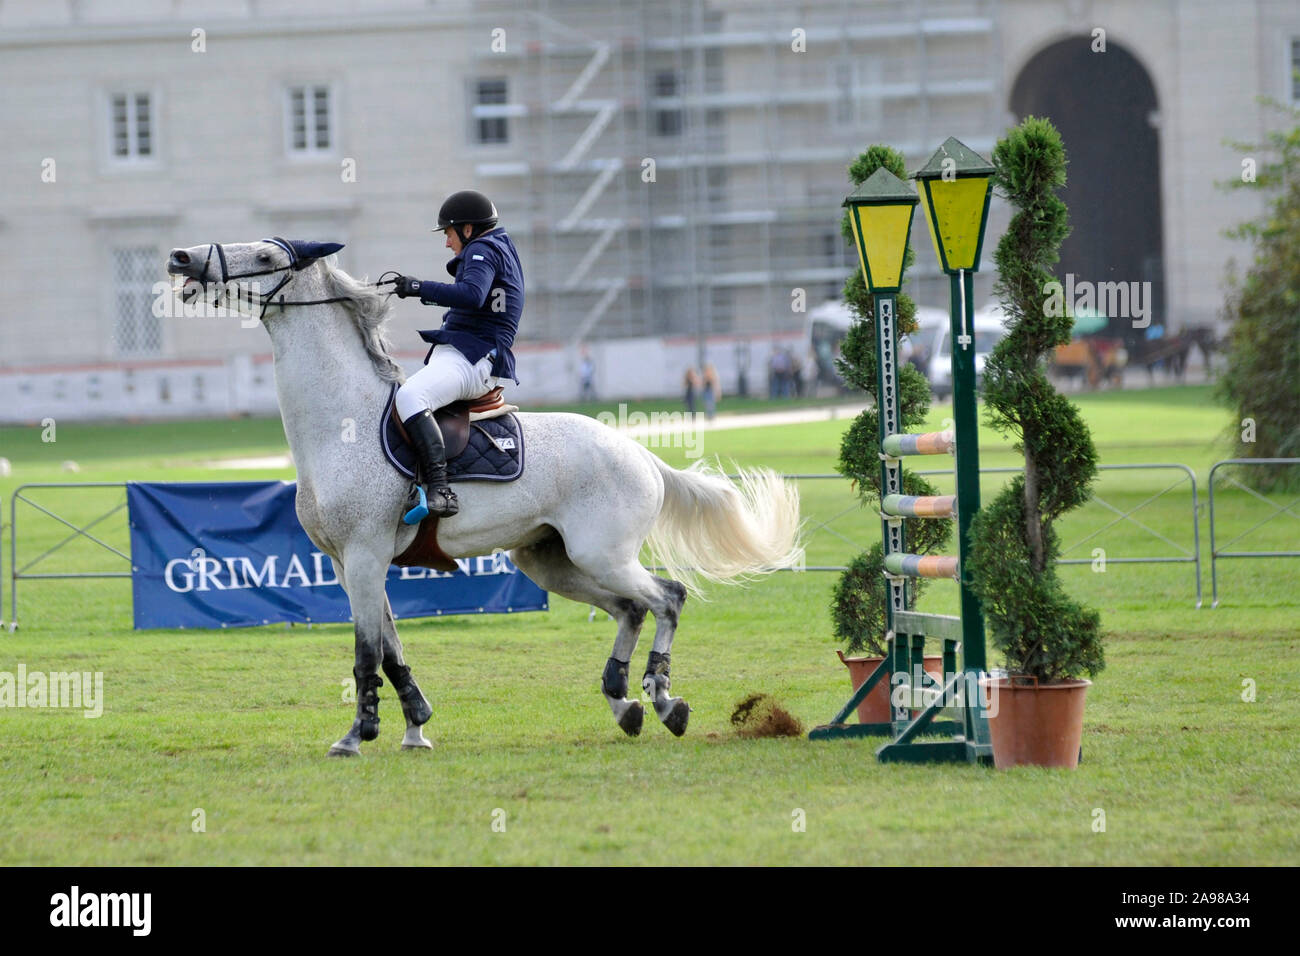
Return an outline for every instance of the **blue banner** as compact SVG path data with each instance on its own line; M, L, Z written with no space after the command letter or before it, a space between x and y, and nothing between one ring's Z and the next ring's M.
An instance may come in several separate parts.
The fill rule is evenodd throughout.
M310 541L295 515L295 483L265 482L127 483L127 501L130 526L134 628L218 628L259 625L275 622L341 622L351 620L349 604L330 559ZM390 566L386 587L395 618L471 613L499 613L548 609L547 594L511 564L504 553L458 560L458 572Z

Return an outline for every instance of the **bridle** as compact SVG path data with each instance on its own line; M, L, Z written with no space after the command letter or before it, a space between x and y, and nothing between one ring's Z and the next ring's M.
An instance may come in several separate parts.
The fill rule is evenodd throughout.
M286 266L236 274L229 273L224 247L219 243L210 243L208 252L201 275L206 277L215 250L221 273L221 282L223 286L234 280L285 273L272 290L265 295L249 292L262 304L258 319L262 321L268 308L273 304L283 309L289 306L306 306L337 303L347 301L349 297L341 296L312 300L287 300L281 292L295 277L300 272L316 262L315 258L301 259L290 243L279 237L261 240L276 245L289 255L290 263ZM386 279L382 277L372 285L377 286L394 283L395 279ZM209 282L204 278L198 280L206 292ZM274 298L280 293L279 299Z

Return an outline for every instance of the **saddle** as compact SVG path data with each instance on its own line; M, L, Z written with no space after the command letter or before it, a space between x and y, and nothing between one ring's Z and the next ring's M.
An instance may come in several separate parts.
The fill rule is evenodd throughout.
M479 398L454 402L435 410L434 415L443 437L445 456L448 462L462 453L468 444L471 421L493 417L518 408L506 404L503 397L503 386L498 386ZM404 440L410 440L400 419L395 403L393 403L391 414L394 424Z
M446 458L449 462L464 452L469 442L472 422L502 416L519 409L504 402L503 387L498 386L477 399L458 401L435 410L434 415L443 437ZM438 516L431 515L422 521L412 542L404 551L393 559L392 563L399 566L432 567L442 571L453 572L458 569L456 562L442 550L437 541ZM391 422L404 441L410 442L390 394Z

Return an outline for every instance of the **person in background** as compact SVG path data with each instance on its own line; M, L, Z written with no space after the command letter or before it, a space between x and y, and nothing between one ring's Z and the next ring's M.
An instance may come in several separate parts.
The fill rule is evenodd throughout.
M579 374L581 390L579 401L596 401L596 395L594 387L594 381L595 367L588 351L585 347L581 353L579 368Z
M687 412L692 416L696 414L696 398L701 386L701 378L696 368L692 366L687 369L684 377L685 395L685 401Z
M778 348L771 356L769 367L769 388L770 398L774 399L786 397L788 393L791 364L791 356L788 350L784 348Z
M720 377L714 364L710 362L705 365L703 380L703 390L706 418L711 421L716 416L716 405L721 396Z

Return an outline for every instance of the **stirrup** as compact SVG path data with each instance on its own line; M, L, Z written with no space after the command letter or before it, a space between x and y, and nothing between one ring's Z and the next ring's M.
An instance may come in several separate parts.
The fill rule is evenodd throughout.
M414 489L418 496L418 503L404 514L403 522L408 525L419 525L430 513L426 494L422 486L415 484Z

